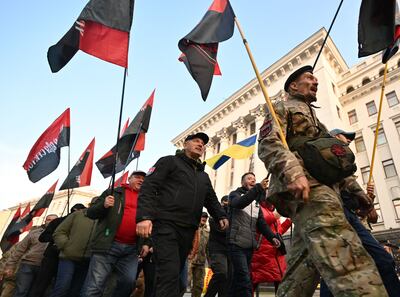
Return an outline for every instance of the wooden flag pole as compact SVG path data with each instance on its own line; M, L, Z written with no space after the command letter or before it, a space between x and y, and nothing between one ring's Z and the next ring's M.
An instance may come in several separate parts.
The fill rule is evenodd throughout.
M378 134L379 132L381 115L383 98L385 88L387 72L388 64L387 62L385 65L381 90L380 100L376 126L375 133L373 149L371 161L369 176L368 183L369 186L372 182L374 165L375 158L377 146Z
M67 214L69 214L70 202L70 181L68 181L67 196L67 204L66 202L67 210ZM70 144L68 147L68 171L67 178L70 172Z
M237 17L235 17L235 23L239 31L252 65L258 81L266 102L268 107L269 111L271 114L276 125L277 125L280 138L284 146L288 149L288 147L285 136L280 125L280 123L277 117L274 109L264 84L254 59L249 46Z

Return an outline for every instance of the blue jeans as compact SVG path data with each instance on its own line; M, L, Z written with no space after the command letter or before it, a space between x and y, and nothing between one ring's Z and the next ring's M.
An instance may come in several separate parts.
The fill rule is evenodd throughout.
M114 241L110 250L106 253L94 253L91 258L89 268L85 282L83 292L81 295L85 297L101 297L106 284L106 282L113 268L117 276L117 284L114 290L113 296L118 297L126 297L130 296L134 286L138 264L137 247L136 245L131 245L120 243Z
M21 263L18 270L16 274L16 278L15 283L16 284L15 291L13 296L16 297L25 297L30 296L29 294L32 286L36 278L37 278L40 267L40 266L31 265L29 264Z
M49 297L62 297L66 296L71 297L79 297L81 289L85 280L87 274L89 262L86 260L78 261L74 261L60 258L59 260L57 276L55 284L53 289Z
M346 217L350 224L356 231L364 247L373 259L378 269L380 275L389 297L394 297L399 296L400 288L400 282L396 274L395 269L395 264L394 260L391 255L384 250L384 249L368 230L364 226L359 219L357 215L350 211L344 206L344 212ZM323 280L321 280L320 297L329 297L333 296L326 284Z
M252 297L252 285L250 276L251 274L251 262L253 251L253 249L245 249L233 244L229 245L229 255L232 266L233 271L231 284L229 290L228 297Z

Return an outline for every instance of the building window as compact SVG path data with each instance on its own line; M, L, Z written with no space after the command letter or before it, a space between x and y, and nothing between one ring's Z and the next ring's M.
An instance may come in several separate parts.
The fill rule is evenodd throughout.
M384 170L386 178L391 178L389 177L397 176L397 174L396 169L394 164L393 159L387 159L389 160L382 161L382 163Z
M250 125L250 135L254 134L256 131L256 123L254 122L253 121Z
M216 153L218 154L220 151L221 144L219 142L216 147Z
M346 93L348 94L352 92L353 90L354 92L354 87L353 86L349 86L348 88L347 86Z
M337 105L336 108L339 119L341 119L341 114L340 109Z
M233 134L232 135L232 144L236 144L237 142L237 134L235 133Z
M387 143L387 140L383 129L379 129L378 133L377 144L378 145L382 145Z
M234 180L234 172L235 171L231 170L230 175L230 188L234 187L233 186Z
M249 171L250 172L254 172L254 167L255 163L254 165L255 162L254 157L254 153L253 153L250 158Z
M349 120L350 124L354 124L354 123L358 122L357 113L356 115L356 110L354 109L349 112L348 113Z
M395 126L398 134L400 137L400 121L396 122L395 121Z
M376 106L374 101L370 101L372 102L368 102L366 105L369 117L370 116L371 116L377 113L377 111Z
M365 144L363 140L363 137L362 136L355 138L355 144L356 152L360 153L361 152L365 151L366 149Z
M381 68L379 72L379 76L383 76L384 74L384 68Z
M362 85L365 85L369 83L370 81L371 80L367 77L362 80Z
M392 198L392 202L395 210L397 220L398 219L400 219L400 188L399 186L395 186L390 189Z
M360 169L363 182L363 184L367 184L369 179L370 167L371 166L367 166L365 167L364 167Z
M386 97L389 107L392 107L400 103L399 102L399 101L395 91L393 91L388 93L387 92Z
M383 219L381 211L380 205L379 203L375 203L374 206L376 210L378 216L377 223L382 223L383 221Z

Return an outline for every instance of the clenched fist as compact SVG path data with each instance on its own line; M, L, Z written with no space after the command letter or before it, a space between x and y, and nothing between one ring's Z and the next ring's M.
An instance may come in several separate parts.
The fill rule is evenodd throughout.
M104 208L106 208L113 207L114 205L115 200L113 196L107 196L104 201Z

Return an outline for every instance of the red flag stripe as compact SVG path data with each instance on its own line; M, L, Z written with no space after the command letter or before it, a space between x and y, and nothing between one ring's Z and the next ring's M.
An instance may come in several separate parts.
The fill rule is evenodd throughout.
M223 13L224 12L226 7L228 3L228 0L214 0L214 1L211 5L209 9L209 11L214 11L219 13Z
M81 33L80 36L79 49L89 54L108 62L127 68L128 64L128 56L129 34L128 32L117 30L92 21L78 21L77 24L79 24Z

